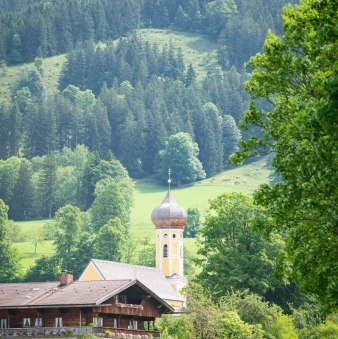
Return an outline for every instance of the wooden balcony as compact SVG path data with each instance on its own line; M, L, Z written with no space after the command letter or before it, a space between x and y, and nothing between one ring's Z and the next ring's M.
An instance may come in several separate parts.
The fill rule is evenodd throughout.
M44 337L63 336L71 330L72 336L77 336L84 333L92 333L92 327L86 326L80 327L58 327L60 328L52 327L30 327L0 329L0 337L18 337L22 336L39 337Z
M58 328L52 327L30 328L16 328L0 329L0 338L13 337L39 337L41 338L67 336L70 337L76 337L81 334L86 333L92 333L99 337L106 337L105 331L108 330L111 334L110 336L114 338L160 338L160 331L141 330L120 328L102 327L94 327L84 326L82 327L64 327Z

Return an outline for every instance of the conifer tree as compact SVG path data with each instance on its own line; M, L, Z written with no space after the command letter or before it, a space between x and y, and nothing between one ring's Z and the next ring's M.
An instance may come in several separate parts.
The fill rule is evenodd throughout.
M10 209L11 217L17 220L28 220L32 215L32 207L34 206L35 194L33 182L33 173L31 163L26 159L21 159L18 173L18 177L13 190L13 197L10 205Z

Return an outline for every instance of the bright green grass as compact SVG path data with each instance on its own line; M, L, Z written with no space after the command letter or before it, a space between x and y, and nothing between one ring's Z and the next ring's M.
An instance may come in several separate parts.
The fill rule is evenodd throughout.
M19 224L21 232L29 233L30 232L35 231L43 227L46 223L51 222L51 220L45 219L41 220L37 220L27 221L17 222L17 224Z
M197 208L201 211L202 219L208 207L208 201L225 192L241 192L251 194L261 183L268 183L270 172L266 165L266 160L264 158L257 162L228 170L212 178L207 179L195 184L177 188L173 188L174 195L178 203L182 205L186 209L193 207ZM144 237L148 237L152 244L155 242L155 228L151 221L151 212L162 201L166 194L167 190L167 186L160 186L146 180L140 180L135 183L134 198L134 204L131 215L131 223L130 232L136 241L141 241ZM34 245L28 242L17 244L19 250L22 254L24 258L22 262L25 267L31 265L37 257L34 256ZM28 232L43 226L49 220L40 220L36 221L19 222L22 232ZM42 244L38 245L38 254L51 254L53 251L52 243L47 241ZM194 239L185 239L185 248L194 256L197 251L197 245Z
M50 255L54 253L53 241L45 241L37 246L37 252L35 255L34 249L34 245L32 242L28 241L26 242L16 243L15 246L18 250L22 258L21 263L24 268L27 268L33 265L36 259L37 259L43 255Z
M207 66L215 62L216 54L216 43L211 41L208 37L203 35L169 30L153 29L141 29L137 31L140 36L151 43L157 43L160 49L166 45L168 46L171 42L175 48L181 48L186 66L187 66L191 63L197 74L198 79L202 79L206 74Z
M45 83L48 95L55 92L57 88L58 81L62 67L66 59L64 54L60 55L42 59L43 78ZM33 65L35 63L27 63L19 65L7 67L0 77L0 101L9 101L11 97L11 89L20 76L21 72Z

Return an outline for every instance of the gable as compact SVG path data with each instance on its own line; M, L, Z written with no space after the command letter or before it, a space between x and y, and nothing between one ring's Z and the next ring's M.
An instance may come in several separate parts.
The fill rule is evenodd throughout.
M92 259L91 262L101 276L101 280L115 280L126 279L137 280L162 299L168 300L183 301L183 300L172 287L159 269L152 267L128 264L96 259ZM79 280L83 280L83 274Z
M105 280L104 278L95 266L92 261L91 261L86 268L78 280L79 281L92 281Z

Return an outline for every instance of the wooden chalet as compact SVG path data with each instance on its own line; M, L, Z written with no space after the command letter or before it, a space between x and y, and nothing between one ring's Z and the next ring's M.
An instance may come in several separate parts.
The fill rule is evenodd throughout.
M138 337L159 336L158 332L152 330L155 319L166 313L173 313L174 309L168 303L137 279L119 280L84 281L73 281L71 275L63 274L58 282L14 283L0 284L0 335L11 336L27 335L32 336L59 335L71 331L73 335L88 332L103 333L106 329L115 334L121 333L138 335Z

